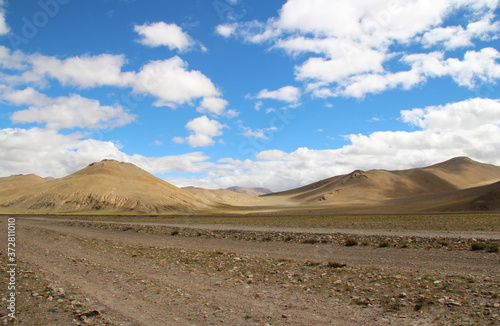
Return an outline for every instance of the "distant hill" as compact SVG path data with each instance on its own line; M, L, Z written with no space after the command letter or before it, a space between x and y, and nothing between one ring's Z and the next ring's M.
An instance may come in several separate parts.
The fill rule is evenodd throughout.
M425 168L419 168L397 171L375 170L366 171L357 170L345 175L337 176L323 180L298 188L265 196L267 197L277 196L302 204L313 204L369 202L448 192L490 184L500 181L500 167L488 164L479 163L463 156Z
M38 175L32 174L26 175L15 175L8 177L4 177L0 178L0 200L5 197L11 196L17 193L21 192L30 187L36 185L47 182L44 178L39 177Z
M262 202L262 199L255 196L224 189L218 189L214 190L194 187L184 187L182 189L191 193L199 197L205 198L216 203L235 206L253 204Z
M234 192L241 193L253 196L259 196L268 194L272 193L272 191L266 188L259 187L257 188L249 188L245 187L233 186L226 189Z
M331 177L299 188L272 194L267 188L250 188L236 187L214 190L190 187L180 189L154 176L132 164L109 160L94 163L69 176L49 181L36 175L18 175L0 179L0 211L5 212L40 212L45 213L90 212L153 214L164 214L185 212L222 213L244 213L259 212L267 214L302 214L314 212L324 214L357 213L368 214L424 212L493 211L500 211L500 167L477 162L465 157L459 157L432 166L397 171L375 170L366 171L356 170L348 174Z
M5 208L28 211L32 210L58 212L87 211L103 210L107 211L120 212L151 213L180 212L200 210L209 208L213 203L174 186L154 176L132 164L109 160L105 160L100 162L91 164L85 168L66 177L49 181L41 182L28 188L20 196L16 194L3 199L0 206Z

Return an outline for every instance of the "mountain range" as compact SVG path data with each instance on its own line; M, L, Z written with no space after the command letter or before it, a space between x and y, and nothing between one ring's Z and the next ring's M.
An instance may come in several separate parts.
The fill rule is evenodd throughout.
M0 212L38 212L53 213L90 212L152 214L228 212L244 212L316 209L343 212L356 212L360 210L378 212L467 211L500 210L500 167L477 162L465 157L459 157L427 167L393 171L382 170L354 171L348 174L336 176L294 189L273 194L267 189L257 189L238 187L214 190L191 187L178 188L154 176L132 164L109 160L93 163L79 171L60 179L48 180L32 174L0 178Z

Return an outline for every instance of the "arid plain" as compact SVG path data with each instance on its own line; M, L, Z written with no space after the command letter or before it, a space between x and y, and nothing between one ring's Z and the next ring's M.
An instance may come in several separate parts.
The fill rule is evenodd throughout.
M460 157L432 166L400 171L358 170L288 191L257 196L262 190L236 188L237 192L225 189L176 188L131 164L108 160L97 162L65 178L48 180L35 175L22 175L0 178L1 243L6 243L8 218L16 219L17 318L11 321L4 310L0 314L3 324L35 325L416 325L500 325L500 167ZM6 246L1 247L2 268L8 264ZM7 288L8 278L5 270L2 276L2 290Z

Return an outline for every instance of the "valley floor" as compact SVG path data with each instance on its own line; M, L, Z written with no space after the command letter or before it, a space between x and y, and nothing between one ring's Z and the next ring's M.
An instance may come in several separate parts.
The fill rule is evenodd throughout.
M250 325L500 325L500 254L494 250L500 236L498 232L448 232L343 231L278 228L232 227L201 225L146 225L138 223L109 223L18 217L17 221L18 297L17 320L8 323L25 325ZM2 217L0 225L1 244L6 244L7 219ZM487 250L470 251L472 243L482 243ZM3 271L1 280L2 294L7 287L7 273ZM2 268L7 265L5 248L1 248ZM346 247L347 239L355 239L356 245ZM1 318L7 322L6 311L1 311Z

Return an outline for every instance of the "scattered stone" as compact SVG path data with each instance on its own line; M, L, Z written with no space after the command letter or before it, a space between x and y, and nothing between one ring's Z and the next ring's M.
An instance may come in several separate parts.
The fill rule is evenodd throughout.
M453 301L450 301L446 302L446 305L449 307L454 306L458 307L460 307L463 305L459 302Z
M93 310L91 311L82 313L77 316L79 318L83 321L88 318L98 316L102 314L97 310Z

